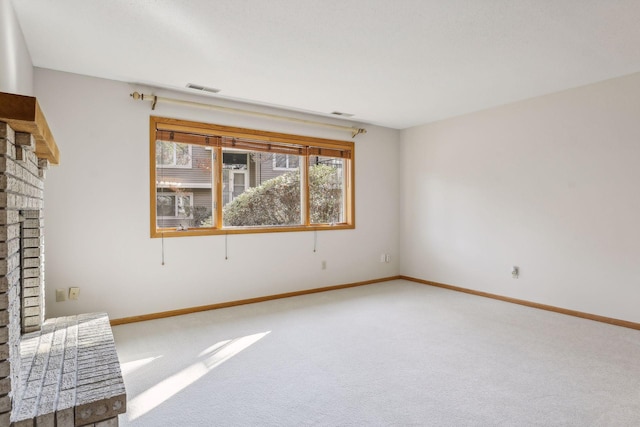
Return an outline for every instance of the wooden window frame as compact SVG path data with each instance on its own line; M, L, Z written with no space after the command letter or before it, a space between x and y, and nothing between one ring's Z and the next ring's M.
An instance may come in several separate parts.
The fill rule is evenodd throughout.
M226 126L154 116L150 116L150 234L151 238L211 235L286 232L335 230L355 228L355 144L351 141L334 140ZM291 226L278 226L222 227L222 147L230 147L226 141L230 138L241 141L239 149L260 151L300 155L301 178L303 182L301 198L303 214L303 224ZM190 144L209 146L216 153L214 165L214 178L212 194L214 205L212 214L214 226L181 230L173 228L157 228L156 193L156 170L155 153L157 134L162 135L179 135L177 142L186 142ZM344 189L345 201L343 222L335 224L310 224L308 170L309 164L308 157L320 154L329 157L340 157L345 159L344 176Z

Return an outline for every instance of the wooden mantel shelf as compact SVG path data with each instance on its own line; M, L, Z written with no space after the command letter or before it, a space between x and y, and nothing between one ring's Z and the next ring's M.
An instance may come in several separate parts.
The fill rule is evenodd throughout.
M0 92L0 120L9 124L15 131L29 133L33 136L36 141L36 154L38 158L46 159L52 164L59 164L59 150L48 125L44 115L35 97Z

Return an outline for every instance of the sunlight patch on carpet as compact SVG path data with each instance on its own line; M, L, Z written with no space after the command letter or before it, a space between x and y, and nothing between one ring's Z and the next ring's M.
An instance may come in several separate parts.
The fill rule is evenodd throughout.
M222 341L211 346L199 354L193 364L158 383L141 393L129 402L127 411L130 421L140 417L152 410L204 376L210 371L241 352L261 339L272 331L267 331L229 340Z
M127 375L132 373L136 371L142 367L147 365L157 359L158 359L164 356L154 356L130 361L121 364L122 375Z

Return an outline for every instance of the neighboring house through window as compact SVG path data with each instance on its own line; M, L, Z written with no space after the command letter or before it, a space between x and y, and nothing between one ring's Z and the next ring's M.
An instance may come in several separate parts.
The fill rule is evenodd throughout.
M273 170L284 170L297 169L299 166L299 156L295 155L283 154L273 154Z
M233 200L249 188L249 159L250 155L248 153L225 150L223 153L223 176L222 180L223 184L223 205L225 205Z
M167 191L161 191L157 193L156 201L157 205L157 216L160 218L188 218L192 217L191 209L193 205L193 193L176 192L169 190Z
M180 143L174 143L166 141L156 141L156 152L155 154L157 166L184 168L191 168L192 166L191 145Z

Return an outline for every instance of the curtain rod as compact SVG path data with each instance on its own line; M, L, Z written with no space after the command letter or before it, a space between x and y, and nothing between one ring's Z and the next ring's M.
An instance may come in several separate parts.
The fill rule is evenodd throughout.
M332 124L309 120L283 116L273 114L263 113L240 109L196 102L158 96L154 95L142 94L136 91L130 94L133 99L152 102L151 110L154 110L158 102L162 102L191 107L192 107L229 112L268 118L272 119L283 120L311 125L331 128L335 129L348 131L352 133L352 138L360 134L364 134L368 131L363 128L359 128Z

